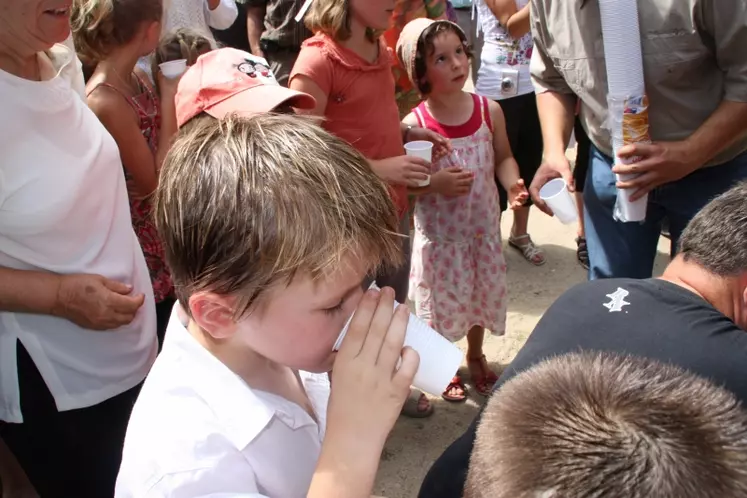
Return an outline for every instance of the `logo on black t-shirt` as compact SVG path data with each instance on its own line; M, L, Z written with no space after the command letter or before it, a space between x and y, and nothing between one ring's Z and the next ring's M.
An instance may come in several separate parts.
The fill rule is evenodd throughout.
M629 295L628 291L622 288L618 287L618 289L613 293L605 295L611 299L610 303L605 303L602 305L609 309L609 312L620 312L625 305L629 305L632 304L624 300Z

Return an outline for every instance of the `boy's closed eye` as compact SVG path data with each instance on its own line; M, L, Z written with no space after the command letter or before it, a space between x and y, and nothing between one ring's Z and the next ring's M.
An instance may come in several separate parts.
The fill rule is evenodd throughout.
M341 293L337 293L334 298L330 298L326 306L322 307L322 311L330 315L333 315L341 311L346 303L357 291L363 287L363 281L361 281Z

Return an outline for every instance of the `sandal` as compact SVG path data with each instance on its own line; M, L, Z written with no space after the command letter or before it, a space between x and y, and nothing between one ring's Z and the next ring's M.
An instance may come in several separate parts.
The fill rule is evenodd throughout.
M509 237L508 242L510 246L521 252L525 259L536 266L540 266L544 265L546 261L544 252L534 244L529 234L528 233L517 237L512 234ZM519 241L525 241L523 243Z
M431 416L434 410L432 404L428 401L428 408L422 411L419 407L421 399L425 398L427 400L424 393L416 389L410 389L410 393L401 411L401 414L410 418L425 418Z
M484 368L483 364L487 365L486 357L484 354L477 358L468 358L468 365L478 363L481 372L478 376L472 375L472 379L475 385L475 388L478 393L483 396L489 396L491 393L495 384L499 378L497 374L488 368Z
M577 245L577 249L576 253L578 262L585 270L589 270L589 256L587 244L586 239L580 236L575 239Z
M452 379L442 394L442 398L447 401L456 403L460 402L464 402L467 398L467 389L462 380L460 376L457 373ZM462 393L461 394L453 394L449 393L454 389L461 389Z

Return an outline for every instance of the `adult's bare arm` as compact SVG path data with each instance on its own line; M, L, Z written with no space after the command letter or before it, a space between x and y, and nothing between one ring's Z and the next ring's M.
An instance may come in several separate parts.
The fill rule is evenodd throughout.
M510 36L515 39L520 38L530 32L530 4L525 5L522 9L518 9L514 0L486 0L486 4L498 20L508 31Z
M67 319L85 328L95 330L107 330L116 328L131 322L144 301L143 294L131 295L132 290L131 286L107 279L103 276L86 274L61 275L50 272L11 269L0 266L0 310L5 311L51 315Z
M247 35L250 49L253 54L259 57L265 57L260 45L261 36L264 30L264 20L266 13L266 3L263 5L248 5L246 10L247 20Z

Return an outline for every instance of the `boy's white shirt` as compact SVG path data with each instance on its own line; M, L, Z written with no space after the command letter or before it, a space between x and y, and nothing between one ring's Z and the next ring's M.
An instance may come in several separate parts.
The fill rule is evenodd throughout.
M320 453L326 422L326 413L330 387L327 375L299 372L319 423L298 405L276 395L253 389L196 341L180 321L176 308L168 325L163 349L146 380L132 413L124 445L122 462L116 486L116 498L164 497L177 498L210 497L305 497Z

